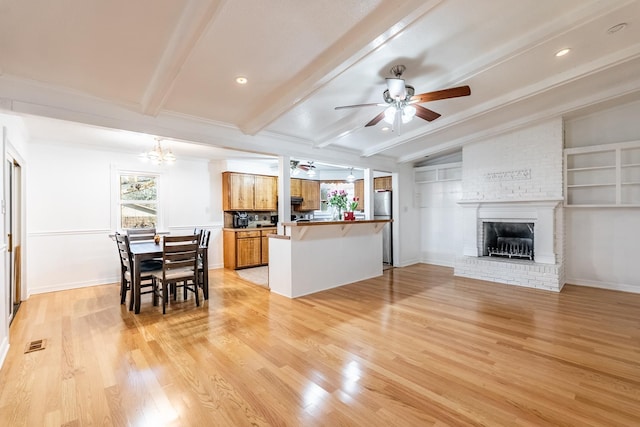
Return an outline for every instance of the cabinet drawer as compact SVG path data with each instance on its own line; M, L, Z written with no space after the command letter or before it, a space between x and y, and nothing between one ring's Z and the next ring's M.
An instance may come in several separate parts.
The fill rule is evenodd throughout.
M236 234L236 238L244 238L261 237L261 231L257 230L255 231L237 231Z

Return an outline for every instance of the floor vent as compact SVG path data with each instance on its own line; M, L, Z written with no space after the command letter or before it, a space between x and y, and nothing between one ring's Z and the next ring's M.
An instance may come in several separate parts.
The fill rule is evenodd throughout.
M39 340L33 341L28 344L26 348L24 354L45 349L46 345L46 341L45 339L41 339Z

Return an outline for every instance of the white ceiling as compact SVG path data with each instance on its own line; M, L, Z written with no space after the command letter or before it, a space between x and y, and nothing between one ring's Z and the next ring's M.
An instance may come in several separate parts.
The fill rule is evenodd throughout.
M0 108L18 113L62 119L94 126L80 130L67 124L52 130L42 119L26 121L32 135L71 141L89 139L115 145L114 136L98 136L104 126L199 143L192 155L218 157L226 154L215 147L361 165L372 164L380 167L414 161L456 149L467 143L553 117L570 115L640 98L640 1L604 0L318 0L309 3L296 0L251 1L247 0L66 0L62 1L0 0ZM383 123L367 128L363 126L384 108L377 106L335 111L334 106L381 102L390 68L398 63L408 67L403 77L420 93L469 84L472 95L422 104L443 115L430 123L417 118L396 132L382 131ZM623 22L627 28L610 35L606 29ZM553 54L566 46L572 51L559 59ZM233 81L240 74L250 81L243 87Z

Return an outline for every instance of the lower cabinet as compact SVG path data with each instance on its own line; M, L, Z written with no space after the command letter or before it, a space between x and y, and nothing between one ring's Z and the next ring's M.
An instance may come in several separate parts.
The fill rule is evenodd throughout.
M268 264L268 240L267 235L275 232L275 228L265 230L243 230L239 231L233 230L224 230L223 236L224 254L224 268L235 269L259 266Z

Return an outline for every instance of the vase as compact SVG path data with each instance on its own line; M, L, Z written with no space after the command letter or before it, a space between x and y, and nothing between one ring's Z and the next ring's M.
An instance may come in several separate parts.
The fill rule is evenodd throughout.
M332 220L334 221L338 221L342 220L342 211L341 207L335 206L334 205L332 212Z
M355 212L353 211L348 211L344 213L344 219L345 221L349 220L351 221L355 220Z

